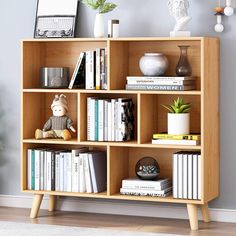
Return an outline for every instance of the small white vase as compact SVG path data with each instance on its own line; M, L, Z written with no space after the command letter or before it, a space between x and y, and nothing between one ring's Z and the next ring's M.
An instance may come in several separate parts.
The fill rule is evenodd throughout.
M104 37L104 18L103 14L97 13L95 18L94 29L94 37L96 38L100 38Z
M184 113L180 114L172 113L168 113L168 134L175 135L182 135L189 134L190 132L190 113Z

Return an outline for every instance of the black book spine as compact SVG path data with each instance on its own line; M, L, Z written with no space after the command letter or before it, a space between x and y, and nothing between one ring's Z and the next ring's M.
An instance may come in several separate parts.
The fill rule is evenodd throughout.
M55 191L55 153L52 153L51 164L51 190L54 191Z

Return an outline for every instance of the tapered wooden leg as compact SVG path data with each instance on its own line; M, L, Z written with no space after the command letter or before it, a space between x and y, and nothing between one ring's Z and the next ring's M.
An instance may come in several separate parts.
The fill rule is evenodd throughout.
M198 230L198 212L197 210L198 208L196 204L187 204L187 207L189 218L191 230Z
M53 195L50 195L49 198L49 206L48 211L53 212L51 211L55 211L56 207L56 204L57 196Z
M43 194L35 194L34 196L33 203L30 215L30 218L36 218L38 214L38 212L40 208L41 203L43 198Z
M205 222L210 222L211 220L209 214L208 204L207 203L203 205L201 205L201 210L204 223Z

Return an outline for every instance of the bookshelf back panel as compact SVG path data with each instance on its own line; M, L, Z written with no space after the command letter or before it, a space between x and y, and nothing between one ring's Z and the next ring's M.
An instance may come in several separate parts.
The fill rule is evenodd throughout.
M125 89L126 81L126 76L143 76L139 68L139 61L142 56L146 53L163 53L168 59L169 63L169 67L165 74L165 75L174 76L176 75L175 70L180 56L180 52L179 45L189 45L188 53L188 57L192 68L192 75L196 77L196 89L199 90L201 89L201 41L189 41L191 40L175 41L120 41L110 42L110 64L111 68L110 72L111 84L111 89Z
M122 186L122 180L124 179L137 177L136 175L135 168L136 164L141 158L149 156L154 158L158 163L160 167L160 178L172 178L172 155L176 152L181 151L181 149L165 149L133 147L134 148L128 147L117 147L111 146L110 149L110 177L109 175L110 181L110 193L111 195L119 193Z
M23 72L24 74L23 81L24 79L23 88L27 89L28 88L40 88L40 78L39 80L40 67L69 67L70 75L69 80L72 75L81 52L92 50L94 50L97 48L103 48L107 47L107 41L82 42L59 42L53 41L51 42L24 42L23 52L24 54L24 60L23 66L24 70Z
M35 136L35 130L38 129L42 129L47 120L54 114L52 114L51 105L54 98L57 93L56 92L54 93L24 93L23 100L23 138L26 139L34 138ZM66 94L66 95L68 103L68 111L66 115L70 117L74 123L74 127L77 131L77 94L75 93ZM72 136L77 138L76 134L73 133Z
M34 149L43 148L59 150L70 150L80 148L85 146L83 145L68 145L48 144L38 144L26 143L24 144L23 144L22 163L22 172L21 170L22 176L21 180L22 182L22 190L27 190L27 183L28 179L27 175L28 171L27 166L27 150L30 149ZM90 151L106 151L107 153L107 147L105 146L92 146L92 145L88 147Z
M132 98L135 108L134 112L135 122L135 139L133 140L137 140L137 111L138 108L137 103L137 95L135 94L103 94L85 93L81 93L80 96L80 141L87 141L87 98L90 97L94 97L103 99L120 98Z
M168 111L161 105L167 105L171 103L179 97L176 95L158 95L142 94L140 104L141 104L140 109L141 109L140 114L140 123L141 143L146 143L151 142L153 134L156 133L167 132L167 117ZM190 133L201 133L201 107L200 96L181 95L180 97L184 99L185 102L192 104L190 112Z

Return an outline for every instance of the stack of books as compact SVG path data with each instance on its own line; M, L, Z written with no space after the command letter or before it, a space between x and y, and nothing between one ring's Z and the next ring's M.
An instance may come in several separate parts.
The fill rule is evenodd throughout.
M164 91L179 91L194 90L196 89L195 84L195 77L176 77L170 76L166 77L157 77L137 76L127 76L127 81L126 90L143 90Z
M201 187L202 187L201 180L202 167L201 166L201 154L198 152L178 152L173 154L173 198L193 199L197 200L198 198L200 201L202 192Z
M87 97L87 141L128 141L134 139L134 105L131 98L104 99L100 99L93 97Z
M120 190L120 194L124 195L128 195L147 196L151 196L164 197L169 196L172 192L172 187L170 179L149 180L141 180L137 178L132 178L128 179L122 180L122 187Z
M71 150L34 149L28 149L27 154L28 187L29 190L63 191L65 192L96 193L106 191L106 178L107 174L106 167L106 152L96 151L89 152L88 148L82 146L82 148Z
M166 133L161 133L159 134L153 134L152 144L165 145L165 144L170 145L191 145L195 146L196 145L200 145L201 138L200 134L179 135L170 135Z
M101 89L106 90L107 88L107 67L106 52L106 48L97 48L96 50L92 51L81 52L78 60L75 67L69 86L69 89L76 88L92 90L94 89L99 90Z

